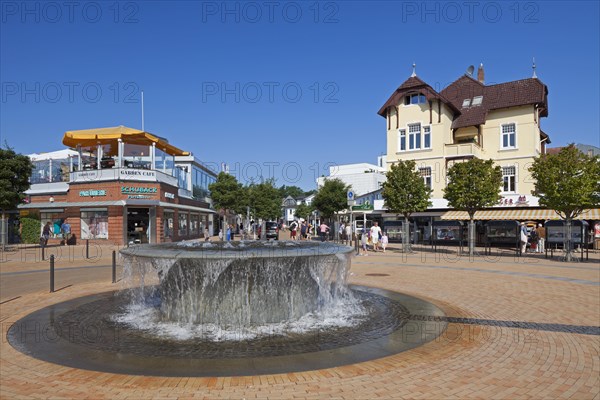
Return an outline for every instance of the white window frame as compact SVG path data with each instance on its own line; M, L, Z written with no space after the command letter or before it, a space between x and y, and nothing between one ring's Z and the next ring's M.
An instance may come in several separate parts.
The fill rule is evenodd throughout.
M413 124L408 124L407 137L408 140L407 147L408 150L421 150L422 131L422 127L421 123L415 123ZM416 127L418 126L418 130L411 132L411 128ZM411 142L413 146L411 148Z
M503 150L509 150L516 149L518 148L517 143L517 124L513 122L502 124L500 126L500 149ZM510 144L510 139L511 133L509 132L505 133L504 131L504 127L507 127L512 125L514 127L514 131L513 129L512 135L514 135L514 144L512 147ZM506 138L507 136L508 146L504 146L504 139L506 135Z
M422 137L422 141L423 139L422 145L422 149L431 149L431 125L425 125L427 126L422 126L422 132L423 130ZM430 138L429 139L429 146L427 146L425 145L426 141L426 137Z
M424 166L426 167L419 167L418 169L419 173L423 179L425 184L431 189L432 187L432 167L428 166Z
M405 127L398 129L398 139L397 152L406 152L426 150L430 150L432 146L431 125L425 125L420 122L414 122L412 123L408 123ZM427 137L429 141L429 146L425 146ZM404 149L402 145L402 139L404 136ZM415 130L411 133L411 128ZM418 130L414 128L418 126ZM411 139L412 141L412 148L411 145Z
M406 133L406 129L403 128L398 130L398 152L402 152L406 151L407 137ZM402 139L404 139L404 147L402 144Z
M503 182L502 187L502 193L517 193L517 165L508 165L502 167L502 178ZM510 177L514 178L513 179L512 186L512 191L511 188ZM511 175L509 169L512 169L513 174ZM507 182L508 177L508 190L506 190Z

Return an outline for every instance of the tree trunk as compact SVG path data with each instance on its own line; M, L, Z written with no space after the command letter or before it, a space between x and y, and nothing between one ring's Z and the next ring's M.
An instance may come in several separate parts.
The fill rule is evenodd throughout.
M573 245L572 240L572 217L567 217L565 221L566 224L564 242L564 247L566 252L565 256L565 260L568 262L572 262L572 249Z
M403 236L402 234L403 242L403 250L406 254L407 253L411 252L410 237L410 227L408 218L405 214L404 218L403 229Z
M470 257L474 256L475 252L475 226L473 216L474 215L470 215L470 217L468 229L468 239L469 255Z

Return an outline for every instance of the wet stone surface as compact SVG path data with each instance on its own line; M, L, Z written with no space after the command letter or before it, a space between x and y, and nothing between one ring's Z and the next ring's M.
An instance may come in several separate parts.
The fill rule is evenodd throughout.
M304 354L341 348L375 340L391 334L401 328L409 319L410 311L397 300L362 291L353 291L367 311L365 317L361 317L354 326L318 329L303 333L293 333L265 335L251 339L216 341L195 337L187 340L165 338L136 327L114 322L113 314L121 312L129 300L122 296L111 296L84 304L55 316L53 327L56 335L74 345L88 349L106 352L154 357L209 359L232 359Z

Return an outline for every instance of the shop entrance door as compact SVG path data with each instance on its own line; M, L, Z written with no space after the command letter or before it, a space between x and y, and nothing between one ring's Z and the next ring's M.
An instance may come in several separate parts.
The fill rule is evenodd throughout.
M127 244L138 244L149 243L151 238L150 231L150 208L127 208Z

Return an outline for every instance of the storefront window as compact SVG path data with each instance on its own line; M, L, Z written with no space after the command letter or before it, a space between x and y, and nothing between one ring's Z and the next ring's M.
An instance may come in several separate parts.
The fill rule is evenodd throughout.
M81 211L81 239L108 239L108 210L103 211Z
M61 216L64 210L56 210L58 211L46 212L41 212L40 214L41 222L40 235L43 231L43 227L47 224L46 223L50 222L51 230L51 237L61 237L61 227L64 220Z
M199 215L195 214L191 214L190 217L190 235L199 235L200 231L199 230Z
M181 236L187 236L188 234L188 214L184 212L179 212L179 226L178 235Z
M164 237L167 238L172 238L173 236L174 224L174 212L172 211L164 211L164 218L163 216L164 222L163 221L164 226L163 228L164 232Z

